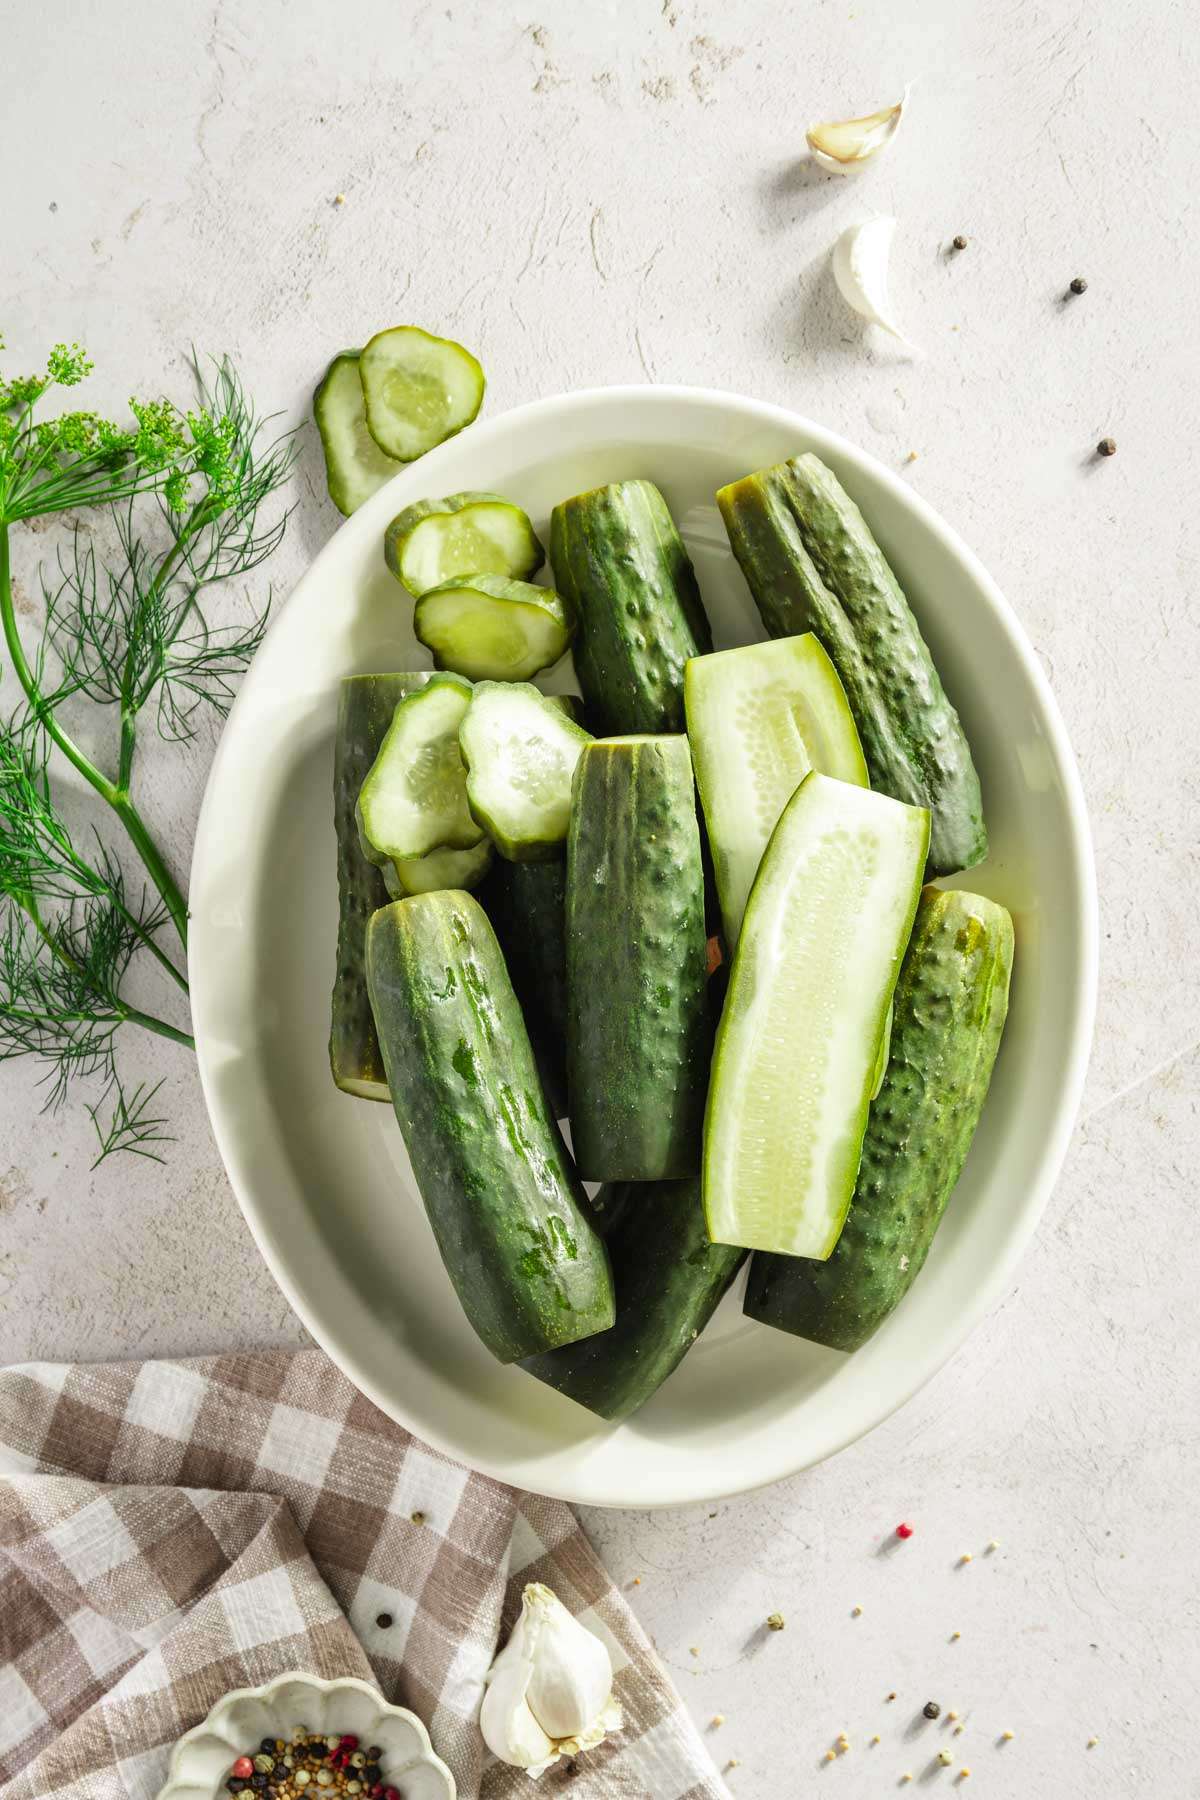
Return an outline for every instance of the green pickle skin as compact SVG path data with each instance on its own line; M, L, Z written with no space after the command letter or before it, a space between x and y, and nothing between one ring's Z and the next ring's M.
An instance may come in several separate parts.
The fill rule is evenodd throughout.
M751 1264L744 1309L750 1318L845 1352L857 1349L874 1334L903 1298L920 1273L965 1161L982 1111L1005 1024L1014 947L1012 920L1003 906L977 895L926 888L921 895L914 928L895 992L890 1056L882 1085L871 1107L854 1196L839 1240L827 1261L756 1253Z
M442 890L398 901L373 915L367 930L367 981L395 1113L443 1262L469 1321L492 1355L505 1364L607 1329L615 1318L610 1262L573 1164L546 1101L530 1043L495 934L478 902L460 890Z
M522 1368L596 1414L615 1423L642 1407L678 1365L707 1323L743 1262L746 1251L708 1240L698 1176L680 1181L608 1184L594 1201L612 1261L616 1301L616 1324L605 1334L523 1361Z
M556 506L552 512L550 552L557 591L573 605L579 619L573 650L575 669L595 728L604 734L681 732L684 728L683 682L686 660L712 649L711 631L701 601L693 567L661 493L649 481L629 480L580 494Z
M365 941L368 919L389 900L381 871L363 855L356 817L357 797L390 725L397 702L429 681L428 672L359 675L344 678L340 685L334 756L334 812L339 902L339 921L329 1049L334 1084L350 1092L362 1091L352 1084L364 1084L373 1090L366 1097L387 1101L386 1078L366 988Z
M928 873L932 877L970 868L985 858L988 844L979 779L958 714L950 703L906 598L858 508L827 467L810 453L732 482L716 494L730 542L769 635L776 638L813 631L835 664L858 728L873 788L908 804L926 807L932 813Z

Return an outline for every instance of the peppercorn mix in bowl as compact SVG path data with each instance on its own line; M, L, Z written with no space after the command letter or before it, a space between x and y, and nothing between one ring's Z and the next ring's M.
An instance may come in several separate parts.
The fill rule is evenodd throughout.
M244 1793L246 1800L312 1800L453 1800L457 1789L449 1769L433 1751L424 1725L413 1712L389 1704L365 1682L352 1678L325 1680L296 1671L278 1677L264 1687L234 1691L218 1701L204 1722L182 1737L172 1753L169 1776L158 1800L221 1800Z

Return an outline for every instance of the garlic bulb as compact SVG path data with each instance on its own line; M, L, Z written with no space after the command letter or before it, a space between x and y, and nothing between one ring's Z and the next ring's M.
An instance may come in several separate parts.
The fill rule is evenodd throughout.
M824 122L811 126L806 134L807 142L815 160L824 170L844 174L863 166L889 144L899 128L911 89L910 83L899 102L869 115L845 120Z
M911 345L892 314L888 290L888 264L896 223L893 217L879 216L846 229L838 239L833 252L833 271L838 288L849 306L858 314L890 333L912 350Z
M613 1674L607 1646L569 1613L549 1587L533 1582L524 1588L521 1614L504 1648L498 1653L487 1675L479 1725L486 1743L499 1760L524 1769L536 1779L561 1756L576 1754L600 1743L609 1732L621 1729L622 1713L612 1697Z

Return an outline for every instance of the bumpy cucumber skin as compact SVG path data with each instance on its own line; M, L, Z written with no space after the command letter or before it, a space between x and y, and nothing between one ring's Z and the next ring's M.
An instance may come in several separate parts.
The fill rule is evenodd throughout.
M1013 953L1013 922L1004 907L974 894L926 889L922 893L914 929L895 993L890 1058L880 1091L871 1108L854 1198L839 1241L827 1262L758 1253L753 1257L744 1311L756 1320L837 1349L854 1351L869 1339L899 1303L919 1274L965 1161L985 1101L1006 1018Z
M567 860L566 924L568 1016L568 1085L573 1142L580 1170L588 1180L661 1180L690 1175L697 1170L711 1046L702 864L690 755L684 736L599 741L584 748L575 772Z
M509 1363L608 1329L615 1317L609 1257L590 1215L583 1189L544 1096L528 1037L496 937L480 905L464 892L442 891L399 901L372 916L367 933L367 975L393 1106L444 1264L473 1329L498 1361Z
M500 857L493 866L478 895L496 933L539 1065L548 1101L557 1118L567 1116L566 1050L567 996L565 932L565 862L514 863Z
M356 819L357 795L390 725L396 702L428 683L429 672L350 676L341 681L334 753L334 817L337 851L339 925L329 1050L332 1075L337 1087L365 1098L388 1100L385 1073L366 988L365 965L365 935L369 916L389 902L382 871L364 856Z
M681 1181L638 1184L633 1194L621 1183L609 1202L603 1188L597 1202L612 1263L616 1302L616 1324L606 1333L524 1361L521 1367L599 1416L614 1423L628 1417L648 1401L686 1355L730 1285L747 1252L708 1241L698 1177Z
M574 604L580 623L573 647L575 667L589 710L603 733L670 733L684 730L683 677L686 660L712 649L712 639L691 564L662 495L650 481L629 480L581 494L558 505L552 513L550 553L557 591Z
M775 638L813 630L836 666L857 724L874 788L906 803L926 807L932 812L928 874L947 874L976 865L988 853L980 784L958 715L949 701L904 594L857 507L827 467L810 452L788 462L754 473L718 491L717 499L732 547L769 633Z

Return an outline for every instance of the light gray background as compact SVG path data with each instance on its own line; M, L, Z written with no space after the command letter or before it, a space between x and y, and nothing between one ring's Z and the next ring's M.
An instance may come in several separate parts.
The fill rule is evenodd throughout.
M974 546L1015 604L1051 675L1081 762L1097 842L1104 967L1095 1054L1073 1153L1013 1293L937 1380L887 1425L827 1466L741 1502L668 1514L590 1514L592 1532L699 1718L727 1715L713 1746L739 1796L887 1794L906 1768L946 1787L969 1764L973 1792L1006 1798L1200 1794L1194 1711L1197 1672L1196 1105L1198 974L1196 761L1198 390L1195 344L1198 40L1184 4L899 0L782 6L759 0L504 0L438 5L128 0L33 7L5 0L3 316L10 370L77 336L96 356L100 402L162 387L182 395L187 345L236 356L261 406L298 421L327 356L384 324L411 319L464 339L487 365L489 412L573 386L639 380L708 383L792 404L898 467ZM10 1065L0 1081L0 1356L113 1358L301 1341L303 1334L254 1251L212 1145L195 1073L182 1050L131 1044L128 1069L161 1074L178 1138L165 1168L119 1160L90 1175L90 1126L80 1107L39 1119L34 1071ZM897 310L927 355L914 363L861 332L832 291L827 252L843 225L874 210L898 216L893 282ZM819 176L802 157L806 123L887 102L916 76L911 116L889 157L855 182ZM146 751L142 794L183 872L212 743ZM281 597L336 525L306 426L292 530L270 573ZM964 1735L911 1723L929 1696L963 1714ZM31 605L38 540L24 533L18 574ZM879 1553L901 1517L917 1527L910 1543ZM842 1730L854 1747L828 1770L821 1754ZM954 1747L954 1769L928 1767L942 1738ZM1076 272L1091 283L1082 300L1059 299ZM1090 455L1104 432L1120 444L1113 461ZM785 1633L755 1630L777 1608Z

